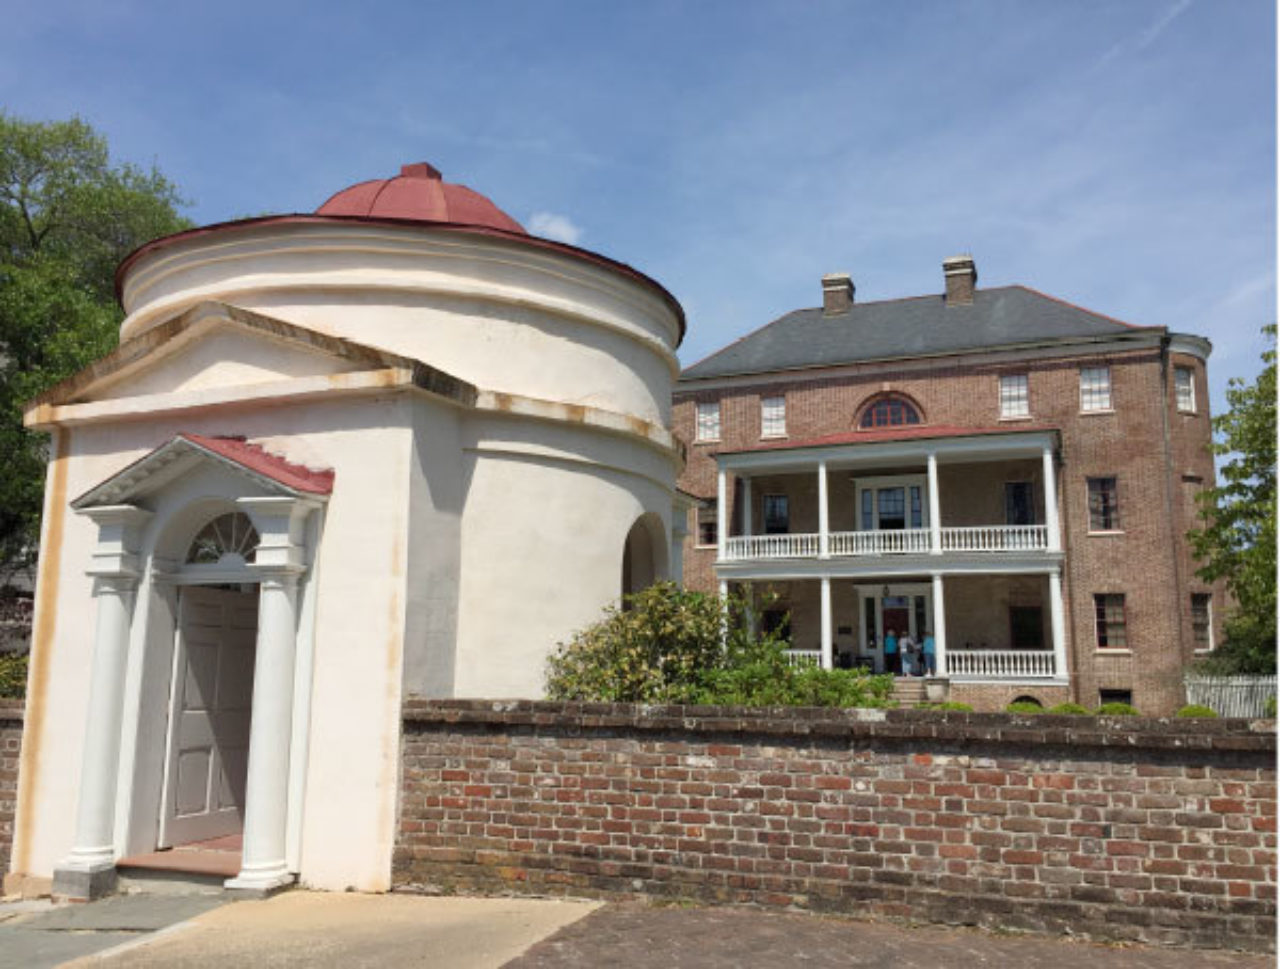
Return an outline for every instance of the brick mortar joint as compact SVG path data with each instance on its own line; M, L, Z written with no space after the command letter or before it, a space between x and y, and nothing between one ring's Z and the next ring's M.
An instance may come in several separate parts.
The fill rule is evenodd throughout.
M514 700L428 700L409 698L401 711L406 728L471 726L532 727L584 730L621 729L645 733L681 732L693 735L812 739L918 740L1139 750L1143 749L1204 753L1276 753L1275 721L1251 720L1181 721L1174 719L1134 718L1089 718L1045 715L983 714L903 710L834 710L819 708L780 708L708 707Z

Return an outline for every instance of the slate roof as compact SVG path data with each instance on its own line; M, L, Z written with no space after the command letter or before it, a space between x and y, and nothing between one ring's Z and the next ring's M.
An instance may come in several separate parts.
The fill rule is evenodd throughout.
M855 304L845 313L826 317L820 308L805 308L785 315L685 369L681 379L696 379L836 365L864 361L933 355L1072 338L1093 338L1140 332L1163 332L1163 327L1137 327L1073 305L1024 286L1016 285L976 290L972 305L946 306L942 294Z

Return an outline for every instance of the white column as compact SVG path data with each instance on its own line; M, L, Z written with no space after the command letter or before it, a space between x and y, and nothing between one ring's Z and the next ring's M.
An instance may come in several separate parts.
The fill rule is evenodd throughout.
M1053 449L1050 445L1043 449L1043 465L1045 516L1049 552L1058 552L1062 549L1061 541L1056 483L1056 472Z
M93 577L96 620L81 766L76 826L72 850L54 872L53 895L90 900L115 889L115 817L127 655L140 569L136 552L141 528L151 513L129 506L109 506L82 511L98 525L98 538L88 573Z
M1051 632L1054 656L1054 674L1057 679L1064 680L1068 679L1068 672L1065 637L1064 613L1062 599L1061 572L1055 569L1049 573L1049 590L1051 626Z
M833 664L831 581L829 577L824 576L821 580L821 663L822 669L833 669Z
M931 554L942 554L940 510L940 500L938 490L938 478L936 453L932 451L928 452L927 472L927 481L929 508Z
M741 535L748 538L752 536L752 522L753 510L751 478L743 475L741 493L742 507L740 513L742 530Z
M819 556L824 559L829 557L829 512L827 466L825 460L820 460L818 467L818 502L819 524Z
M245 802L242 860L239 874L225 883L227 888L269 891L294 880L288 864L288 801L291 760L297 629L297 580L304 568L305 523L316 503L292 497L239 498L236 503L250 513L261 539L251 568L261 577Z
M726 512L727 504L727 472L721 465L718 469L717 482L717 559L722 562L725 558L727 534L729 525Z
M935 659L938 677L947 677L946 656L946 624L943 575L935 572L932 576L933 610L933 631L935 643Z
M242 860L239 875L225 883L228 888L269 890L293 881L287 862L287 827L296 632L296 571L264 574L261 581L252 706L252 718L246 786Z

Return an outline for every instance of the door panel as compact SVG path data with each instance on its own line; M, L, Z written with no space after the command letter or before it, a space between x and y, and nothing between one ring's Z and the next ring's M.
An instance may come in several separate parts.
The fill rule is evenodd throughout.
M216 837L237 832L242 827L257 620L257 590L243 591L216 588L190 587L181 590L169 732L169 761L159 843L161 847Z

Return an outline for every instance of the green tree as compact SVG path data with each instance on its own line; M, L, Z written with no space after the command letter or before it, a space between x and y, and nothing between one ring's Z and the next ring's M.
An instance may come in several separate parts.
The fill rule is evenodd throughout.
M173 184L156 170L111 162L106 140L83 121L31 122L0 112L0 463L0 563L9 569L26 564L38 539L47 444L44 436L27 431L21 424L23 403L111 350L115 344L122 313L114 299L114 268L128 252L151 239L187 228L192 224L178 213L182 202Z
M1197 573L1207 581L1224 579L1237 604L1225 622L1225 641L1205 665L1213 673L1274 673L1276 669L1276 511L1277 424L1276 419L1276 325L1264 328L1269 347L1262 355L1264 367L1254 383L1233 377L1227 391L1229 410L1213 420L1217 438L1212 446L1214 453L1231 456L1221 469L1219 485L1200 496L1205 526L1190 533L1193 550L1204 563Z

